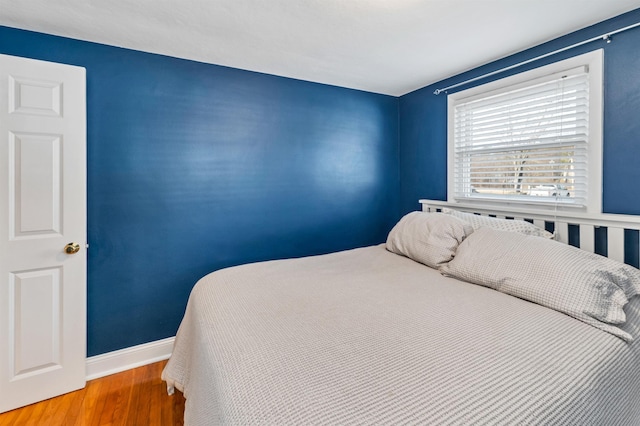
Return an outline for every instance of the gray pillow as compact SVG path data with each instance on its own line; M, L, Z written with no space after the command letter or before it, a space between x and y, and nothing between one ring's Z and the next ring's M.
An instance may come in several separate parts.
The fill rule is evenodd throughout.
M387 250L402 255L436 269L452 259L458 246L473 230L470 225L452 216L440 213L412 212L403 217L394 227L389 234L386 243Z
M484 226L499 230L521 233L527 235L532 235L551 239L553 238L553 234L526 221L522 220L511 220L495 218L487 216L483 216L444 208L442 212L453 216L463 220L471 224L474 230Z
M623 308L630 298L640 293L640 270L625 264L551 240L483 227L473 232L464 242L460 244L453 260L440 269L443 274L488 287L554 309L621 338L626 341L633 341L633 336L616 326L624 323L626 319Z

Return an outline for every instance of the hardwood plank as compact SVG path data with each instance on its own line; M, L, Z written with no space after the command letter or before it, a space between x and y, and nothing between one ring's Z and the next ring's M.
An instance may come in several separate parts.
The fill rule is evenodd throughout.
M135 425L136 418L136 414L138 409L138 403L140 398L139 389L139 378L135 371L132 371L132 375L130 384L132 391L128 400L127 419L127 425Z
M162 424L162 413L160 404L163 394L162 395L163 388L166 395L166 386L162 379L158 380L161 374L162 370L157 365L153 372L153 379L151 383L150 394L151 395L150 402L149 419L148 417L149 424Z
M116 374L109 377L109 382L108 392L105 396L105 403L100 418L99 424L106 425L115 424L114 422L122 416L125 411L127 401L128 401L131 391L128 380L126 380L126 374Z
M15 420L18 415L20 414L20 410L14 410L3 414L0 414L0 426L11 426L15 424Z
M84 397L84 390L79 390L74 392L68 393L59 397L54 398L50 400L51 416L46 424L56 425L57 424L64 424L69 412L77 413Z
M103 385L108 378L103 378L103 380L96 380L88 382L85 388L85 396L80 406L80 411L77 415L74 413L69 413L65 421L69 425L74 424L77 426L91 426L98 423L94 419L97 412L98 420L100 415L96 410L99 402ZM75 423L70 422L72 418L75 418Z
M182 426L184 425L184 419L185 403L186 401L181 392L176 390L175 396L178 396L174 398L173 411L173 417L172 421L167 424L172 424Z
M160 403L162 396L159 390L159 385L155 383L152 386L150 396L150 404L151 408L149 412L149 424L162 424L162 412L161 408ZM166 394L166 387L165 392Z
M104 426L138 425L179 426L183 425L184 399L181 393L177 391L173 396L167 395L166 385L159 376L167 361L163 361L88 382L84 389L76 391L5 413L0 414L0 426L57 426L61 425Z
M31 405L28 410L24 410L24 411L18 414L14 421L14 425L24 426L28 426L37 425L36 420L38 409L35 405Z
M138 405L135 414L135 421L131 424L143 426L150 424L149 422L151 391L153 379L152 375L154 369L150 368L139 372L137 385L136 394L140 395L144 395L148 396L144 398L140 397L138 399Z
M35 425L40 424L39 421L41 418L47 405L45 400L45 404L40 404L34 405L30 411L28 418L28 420L23 424L28 425Z
M46 406L41 418L40 419L41 424L52 424L51 422L56 410L56 404L50 400L48 400L44 402L46 402Z

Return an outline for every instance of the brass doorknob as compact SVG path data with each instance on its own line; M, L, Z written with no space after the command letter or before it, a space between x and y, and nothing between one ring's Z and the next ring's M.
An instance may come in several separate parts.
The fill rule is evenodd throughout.
M73 254L77 253L80 249L80 245L78 243L72 242L65 245L64 249L65 253L69 254Z

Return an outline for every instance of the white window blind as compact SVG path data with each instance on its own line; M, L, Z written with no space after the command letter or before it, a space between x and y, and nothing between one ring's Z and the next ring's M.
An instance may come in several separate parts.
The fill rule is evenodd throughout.
M496 199L519 200L531 203L559 203L581 207L586 205L588 192L589 94L589 78L587 65L517 85L496 90L456 101L453 106L453 157L453 179L454 199Z

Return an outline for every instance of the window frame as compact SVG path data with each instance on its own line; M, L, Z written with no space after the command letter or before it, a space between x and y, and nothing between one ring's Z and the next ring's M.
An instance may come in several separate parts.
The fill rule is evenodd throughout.
M447 144L447 201L497 206L516 206L538 211L568 211L594 214L602 212L602 156L603 134L603 77L604 57L603 48L562 60L514 75L483 84L448 95ZM553 202L548 200L516 199L465 196L461 198L456 198L454 177L455 163L454 147L455 107L458 103L480 97L484 94L493 94L526 86L539 79L586 65L589 70L589 122L587 178L587 200L584 206Z

